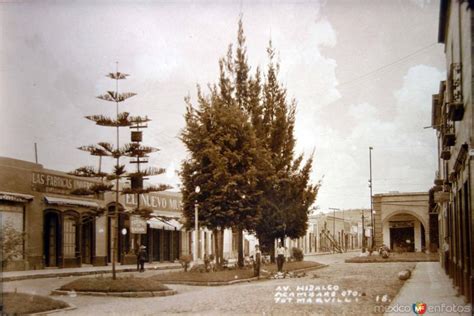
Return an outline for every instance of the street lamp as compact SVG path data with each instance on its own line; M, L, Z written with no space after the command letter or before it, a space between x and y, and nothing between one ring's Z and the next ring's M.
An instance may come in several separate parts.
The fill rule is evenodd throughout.
M127 229L125 228L124 227L121 231L122 237L122 265L125 261L125 247L126 249L125 244L125 237L127 233Z
M198 203L196 199L195 204L195 238L193 256L194 257L193 259L195 262L198 258L198 223ZM196 186L195 191L196 194L199 194L200 190L200 186Z

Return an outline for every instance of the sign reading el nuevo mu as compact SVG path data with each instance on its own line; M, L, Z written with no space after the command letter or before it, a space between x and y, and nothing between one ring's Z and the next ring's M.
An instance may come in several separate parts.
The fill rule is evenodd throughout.
M146 207L150 208L154 210L179 212L182 208L181 194L174 195L154 193L140 195L140 206ZM137 196L133 194L125 194L125 204L128 206L137 206Z

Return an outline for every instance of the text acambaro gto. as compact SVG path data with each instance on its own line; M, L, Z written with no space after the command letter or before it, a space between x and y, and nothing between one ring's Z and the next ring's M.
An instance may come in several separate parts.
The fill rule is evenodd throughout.
M362 293L348 289L342 289L337 285L304 285L295 287L285 286L280 286L276 287L274 295L275 303L285 304L285 303L308 304L343 303L347 303L358 302L358 297L360 297Z

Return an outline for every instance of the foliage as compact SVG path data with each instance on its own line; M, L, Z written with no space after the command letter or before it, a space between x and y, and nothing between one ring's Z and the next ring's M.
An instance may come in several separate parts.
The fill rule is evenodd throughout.
M296 238L303 236L306 232L309 209L315 198L320 184L313 185L309 182L313 161L313 154L305 162L302 154L295 158L294 151L295 141L294 134L296 102L287 100L286 90L278 81L279 64L275 62L275 52L270 43L268 50L269 63L266 75L262 81L259 68L252 76L247 60L245 38L241 19L238 29L236 50L230 45L226 56L219 60L219 76L217 84L209 85L209 93L204 93L198 85L197 105L191 104L190 97L186 97L187 109L185 116L186 125L180 136L191 156L183 163L181 172L184 213L187 228L194 227L194 214L196 202L199 208L199 224L211 230L228 228L232 227L238 229L240 237L243 231L256 232L263 250L271 253L275 238L291 237ZM243 259L242 252L239 246L239 266ZM200 186L200 193L195 193L195 186Z
M297 261L303 261L304 257L304 255L302 249L295 247L293 247L292 250L293 258Z
M253 267L232 270L228 269L216 271L209 273L202 273L206 270L203 265L197 265L201 268L194 272L172 272L156 274L148 279L155 279L163 283L177 281L202 282L204 286L206 282L225 282L250 278L254 277ZM293 271L303 269L319 268L325 266L319 263L310 261L292 262L285 263L285 271ZM276 264L267 264L269 265L262 264L261 269L274 273L278 270Z
M2 226L1 237L0 235L1 249L2 253L1 254L2 262L9 262L22 257L23 255L23 244L26 238L26 234L15 229L11 223L12 222L6 221Z
M50 311L52 310L66 308L70 306L67 303L57 300L52 299L48 297L22 293L18 293L6 292L2 294L2 300L3 308L2 315L21 315L39 313Z
M146 278L124 277L118 278L114 280L110 277L93 277L91 278L80 278L61 286L60 290L72 291L105 292L124 292L147 291L160 291L169 290L169 288L157 280Z

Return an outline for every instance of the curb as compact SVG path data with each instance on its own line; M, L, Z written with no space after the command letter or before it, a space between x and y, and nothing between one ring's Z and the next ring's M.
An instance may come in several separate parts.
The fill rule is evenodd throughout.
M314 253L304 254L305 258L306 256L311 257L315 257L329 255L338 255L355 252L360 252L360 249L352 249L341 253L337 252L323 252L317 253L319 252Z
M107 274L111 274L113 271L105 270L93 270L91 271L64 272L57 271L59 272L40 274L35 274L18 276L6 277L1 278L0 282L6 282L26 280L32 279L49 278L62 277L81 276L88 275ZM150 268L144 269L149 271L158 270L166 270L183 269L179 266L162 266L164 267ZM120 269L116 270L116 273L132 272L136 272L136 268L127 268L125 269Z
M253 277L251 278L241 279L229 281L213 281L209 282L189 281L159 281L165 284L175 284L181 285L202 286L222 286L235 284L254 281L259 280L259 278L257 277Z
M187 281L159 281L165 284L176 284L180 285L201 286L220 286L231 285L241 283L270 279L265 277L254 277L250 278L228 281L217 281L209 282ZM321 265L313 267L309 267L290 271L288 272L295 272L295 273L313 270L328 267L328 265L321 264Z
M347 259L343 262L346 263L353 263L357 264L366 263L399 263L403 262L408 263L429 262L439 262L439 260L417 259L419 260L396 260L378 261L351 261L351 259Z
M306 271L315 270L323 268L330 266L326 264L320 264L320 266L314 267L303 268L301 269L289 271L290 272L302 272Z
M404 286L405 287L407 283L407 282L411 280L413 276L415 269L416 271L417 263L413 269L410 269L411 273L409 278L407 280L403 280L403 285L402 285L397 293L392 299L389 305L387 306L392 306L392 304L394 304L399 297L401 292Z
M50 295L66 295L70 296L75 294L78 295L98 296L105 297L105 296L122 297L141 298L148 297L156 297L169 296L177 294L176 290L152 291L147 291L125 292L102 292L80 291L53 290Z
M68 302L69 307L64 308L60 309L58 309L46 311L35 313L26 314L24 315L33 316L47 315L52 313L63 312L77 309L77 307L69 303Z

